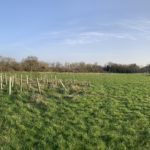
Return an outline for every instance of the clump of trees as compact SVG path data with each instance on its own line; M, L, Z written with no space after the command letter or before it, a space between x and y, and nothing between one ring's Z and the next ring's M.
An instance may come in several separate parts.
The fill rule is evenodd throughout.
M99 65L95 63L96 64L87 64L83 62L77 63L68 63L62 64L58 62L54 63L47 63L39 60L37 57L33 56L29 56L21 61L22 62L17 62L15 59L6 57L0 57L0 70L1 72L8 71L36 71L43 72L47 71L60 72L103 72L103 68Z
M16 63L16 60L12 58L6 57L4 57L0 56L0 69L1 73L3 71L19 71L20 65L17 61Z
M33 71L46 72L50 71L57 72L101 72L120 73L139 73L150 72L150 65L145 66L143 67L139 67L139 66L135 64L125 65L124 64L108 63L107 65L103 66L100 65L96 63L92 64L87 64L83 62L75 63L68 63L62 64L58 62L54 63L49 63L42 61L40 61L37 57L33 56L30 56L24 59L20 62L17 62L14 58L4 57L0 56L0 70L1 72L14 71Z
M87 64L83 62L77 63L65 63L64 65L60 63L57 62L57 63L50 64L50 70L58 72L103 72L103 68L99 65L95 63L96 64Z
M110 63L104 67L104 69L106 72L121 73L137 73L141 72L141 68L135 64L126 65L120 64Z
M24 59L23 60L20 64L23 71L41 71L39 72L45 71L49 71L49 64L45 62L41 61L39 61L37 57L33 56L30 56Z

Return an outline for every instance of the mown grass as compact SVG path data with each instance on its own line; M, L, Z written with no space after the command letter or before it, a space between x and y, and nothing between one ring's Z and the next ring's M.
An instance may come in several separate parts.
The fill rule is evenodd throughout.
M142 74L134 74L130 75L124 74L62 74L57 73L57 78L60 78L64 80L72 80L76 79L80 82L88 81L92 84L89 87L85 88L83 92L77 92L73 90L73 93L69 94L57 89L49 89L41 95L35 92L14 92L14 94L10 96L5 92L0 92L0 149L4 150L15 149L13 150L19 149L23 150L32 149L40 150L42 149L67 150L65 149L74 150L82 149L101 150L124 150L128 149L133 150L146 150L150 149L150 76Z

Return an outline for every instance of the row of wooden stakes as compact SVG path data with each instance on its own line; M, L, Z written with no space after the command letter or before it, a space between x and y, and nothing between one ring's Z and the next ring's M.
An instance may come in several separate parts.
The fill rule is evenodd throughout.
M20 75L20 79L18 80L18 79L15 75L11 76L7 77L9 76L4 75L0 75L0 89L3 90L4 86L4 85L8 85L8 94L11 95L12 93L12 87L14 87L17 82L18 81L19 81L20 88L20 92L24 91L23 90L23 83L25 80L25 84L29 87L32 82L29 82L29 78L27 74L26 77L26 79L24 80L22 75ZM41 93L41 85L39 81L39 78L36 78L36 82L37 88L39 93ZM55 80L57 79L57 83L58 81L64 89L67 90L65 86L62 81L62 80L59 79L59 81L56 77L55 75ZM45 80L47 85L49 84L49 80L47 80L49 79ZM32 80L31 77L30 80Z

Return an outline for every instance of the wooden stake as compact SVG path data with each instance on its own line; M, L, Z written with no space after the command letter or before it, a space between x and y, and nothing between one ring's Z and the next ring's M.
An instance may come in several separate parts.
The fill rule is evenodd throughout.
M12 91L11 88L12 84L11 81L12 83L12 78L10 76L9 81L9 94L10 96Z
M16 84L16 73L14 76L14 87Z
M27 86L29 83L29 79L27 74L26 79Z
M12 76L12 88L14 85L14 76Z
M20 84L20 90L22 93L22 75L21 73Z
M2 91L3 88L3 76L1 74L0 79L0 85Z
M7 75L5 73L5 83L7 86Z
M41 94L40 84L38 79L37 77L37 82L38 92Z
M63 80L59 80L62 86L65 90L66 92L67 90L65 86L62 81Z

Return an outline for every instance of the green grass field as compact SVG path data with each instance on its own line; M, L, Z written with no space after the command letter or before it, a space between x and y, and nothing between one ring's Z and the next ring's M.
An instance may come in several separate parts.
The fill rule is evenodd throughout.
M62 74L57 73L57 78L62 79L64 83L68 80L76 80L81 83L90 82L90 86L85 86L76 88L69 92L65 92L61 89L54 88L46 90L44 93L40 94L34 91L28 92L22 92L14 91L10 97L6 91L0 91L0 150L28 150L32 149L41 150L48 150L52 149L57 150L83 150L81 149L94 150L150 150L150 76L143 74L134 74L130 75L124 74L70 74L72 73Z

